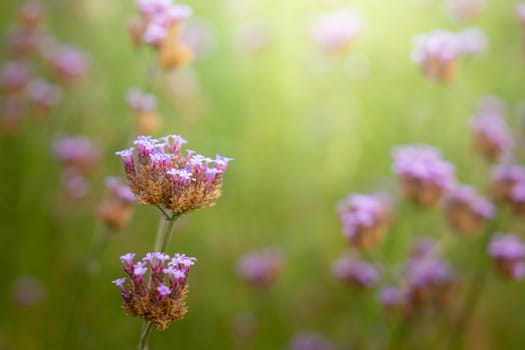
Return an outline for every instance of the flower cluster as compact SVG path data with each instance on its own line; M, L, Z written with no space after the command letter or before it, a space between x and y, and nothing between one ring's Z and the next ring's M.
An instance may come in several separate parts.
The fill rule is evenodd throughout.
M347 283L352 286L359 288L372 288L379 280L380 276L377 268L373 265L358 259L347 257L343 257L335 262L332 266L332 272L335 277L343 282Z
M333 350L338 349L338 347L322 335L317 333L307 332L300 332L293 337L287 350Z
M182 319L187 311L185 299L188 290L187 279L190 268L194 264L196 259L192 257L188 257L183 254L176 254L172 257L159 252L148 253L141 261L134 262L135 253L125 254L120 258L124 272L129 276L129 280L123 277L112 282L120 288L123 303L123 307L128 314L152 322L157 329L162 330L166 329L171 321ZM149 278L145 277L149 270Z
M181 4L175 4L170 0L134 0L140 13L140 18L135 18L131 19L128 25L128 30L133 43L136 47L144 44L148 44L158 51L159 62L161 67L165 69L170 69L178 67L187 63L192 59L193 53L191 48L180 40L183 30L183 22L192 15L192 10L189 6Z
M402 280L399 286L387 286L381 290L379 296L380 301L388 311L401 311L402 313L409 314L422 308L430 308L438 309L447 305L450 301L454 294L456 283L453 271L450 265L439 256L439 248L434 240L428 238L424 238L414 244L412 256L407 261L404 266Z
M111 177L106 179L106 185L109 191L110 196L109 200L98 205L96 212L98 218L111 229L116 230L120 230L128 223L132 216L133 210L133 205L135 201L135 197L127 185L122 184L119 178Z
M161 122L160 118L155 112L157 101L154 95L141 92L138 88L131 88L126 95L128 105L136 117L136 128L138 132L147 134L152 133L159 129Z
M71 198L82 198L87 195L89 189L89 185L87 178L94 170L99 163L100 155L100 151L97 145L90 139L86 137L67 137L63 136L56 138L52 145L52 150L55 157L63 167L63 180L67 194Z
M492 258L497 269L501 275L509 279L521 279L525 277L525 245L516 235L505 233L495 233L490 241L488 249L488 253Z
M450 13L453 17L460 20L464 20L471 19L476 17L480 14L483 9L484 5L484 0L448 0L447 6Z
M122 159L129 186L139 202L145 204L161 206L172 211L175 216L197 209L212 206L221 195L222 178L230 159L217 155L214 160L188 150L186 155L182 155L182 146L188 142L178 135L170 135L157 139L147 136L140 136L133 142L136 146L116 153Z
M525 167L513 164L504 163L495 167L492 173L492 183L491 188L492 196L497 200L504 203L510 204L516 213L520 215L525 215Z
M454 174L454 166L450 163L443 160L439 151L433 147L422 145L409 145L395 148L393 153L394 159L393 171L399 177L405 196L410 200L426 207L434 207L440 203L445 193L453 187L455 181Z
M62 88L55 84L66 84L77 80L86 74L89 64L89 59L85 54L78 50L68 46L59 44L57 40L47 34L44 21L45 17L45 11L41 4L34 2L29 2L21 6L16 23L10 30L7 36L7 52L9 60L4 63L0 69L0 87L4 96L0 104L0 120L4 132L11 134L16 134L20 126L21 120L26 112L26 107L30 107L35 115L42 117L47 115L60 101L62 96ZM41 76L52 76L52 82L48 81ZM40 67L44 68L49 72L40 72Z
M361 33L363 28L363 20L361 16L358 12L345 9L319 15L315 20L313 24L312 33L313 40L324 50L331 53L343 53L354 43Z
M260 289L269 287L278 277L283 267L284 262L284 258L281 250L275 247L270 247L241 257L237 264L237 271L240 277L254 287Z
M513 138L503 115L503 108L489 100L480 105L478 113L471 121L471 128L473 132L473 143L474 149L490 161L495 161L507 158L513 146Z
M436 30L430 33L417 35L414 39L414 48L412 52L412 60L420 66L425 76L432 80L447 81L451 81L456 77L458 60L461 55L476 55L484 51L487 46L487 39L485 34L480 28L468 28L461 32L457 33L445 30Z
M384 199L376 195L356 194L352 194L338 204L339 217L343 227L343 233L354 247L364 250L368 249L382 242L386 231L389 219L389 209Z
M470 186L459 186L452 190L449 194L446 201L445 213L446 217L450 224L457 232L464 233L474 233L479 231L486 221L494 216L495 212L495 207L491 202L477 194L475 189Z

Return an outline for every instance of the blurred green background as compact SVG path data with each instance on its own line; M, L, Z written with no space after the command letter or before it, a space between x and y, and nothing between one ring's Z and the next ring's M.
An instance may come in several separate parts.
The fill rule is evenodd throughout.
M169 252L182 252L198 258L190 276L189 313L164 332L153 331L149 349L284 349L297 331L318 331L345 349L384 349L396 322L384 319L374 291L360 292L349 289L333 278L329 267L347 248L335 210L336 202L349 193L382 190L398 193L397 184L390 170L392 146L418 142L435 145L443 151L444 158L455 163L459 180L486 188L490 167L472 153L468 125L476 100L490 93L501 97L509 105L508 121L522 137L525 131L514 109L524 97L525 65L515 1L488 1L480 17L467 23L451 20L444 9L444 1L384 0L325 1L303 0L247 0L185 1L194 8L194 16L207 23L213 36L213 49L208 56L175 73L161 73L146 87L147 71L156 58L148 48L134 49L127 38L126 23L137 11L132 0L46 0L48 30L61 41L79 47L91 55L91 69L85 80L66 90L63 101L46 121L27 116L17 137L0 137L0 264L3 276L0 289L0 349L134 349L142 326L140 320L126 316L120 307L121 297L111 280L123 276L118 257L132 250L141 256L152 248L159 215L157 208L137 205L132 222L119 234L111 237L102 256L99 272L86 282L78 270L87 256L95 225L94 207L105 196L104 177L124 175L121 163L113 152L130 146L135 123L123 96L130 86L139 86L157 95L164 125L154 137L176 132L189 141L188 147L211 156L217 153L235 158L224 177L223 194L215 207L189 214L169 245ZM525 345L525 289L522 283L508 283L491 274L467 336L470 349L523 349ZM461 60L457 80L448 84L427 81L410 58L412 36L439 28L457 30L471 24L486 30L490 49L479 57ZM104 159L91 180L92 190L86 199L73 205L63 199L59 165L51 154L51 142L57 134L91 136L101 147ZM312 20L319 11L335 9L348 5L362 12L366 24L364 32L348 54L333 57L320 52L310 37ZM451 234L439 212L418 212L401 203L389 236L401 241L394 253L380 247L371 254L381 261L400 262L414 233L439 237ZM235 270L236 260L245 253L269 245L280 245L287 259L282 275L269 290L255 292L239 279ZM12 302L11 287L19 275L37 276L46 286L47 294L42 305L26 309ZM240 25L257 20L267 24L268 45L255 55L242 52L235 41ZM479 255L468 238L455 238L449 254L461 276L468 282L473 256ZM423 321L409 344L414 348L429 349L443 336L442 321ZM257 322L255 337L240 341L232 326L237 314L250 311ZM21 2L5 0L0 3L0 33L8 32ZM505 228L524 235L525 229L518 221ZM75 289L85 290L82 302L75 302Z

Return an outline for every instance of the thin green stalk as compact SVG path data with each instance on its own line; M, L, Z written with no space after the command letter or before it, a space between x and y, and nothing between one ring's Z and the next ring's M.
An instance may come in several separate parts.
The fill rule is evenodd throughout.
M464 342L465 334L471 319L475 311L481 296L487 276L487 262L488 258L486 248L494 231L501 220L501 214L499 220L495 220L488 224L483 234L480 244L480 253L473 279L467 292L464 305L465 305L459 317L456 325L452 332L450 340L452 344L452 349L462 349L464 346Z
M144 323L139 342L137 349L138 350L147 350L148 346L147 345L147 339L151 331L152 327L152 321L148 321Z

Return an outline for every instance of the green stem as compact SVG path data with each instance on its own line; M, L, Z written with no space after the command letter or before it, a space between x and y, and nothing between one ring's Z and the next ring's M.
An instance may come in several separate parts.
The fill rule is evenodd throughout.
M147 348L147 339L151 331L152 327L152 321L148 321L144 323L139 342L137 349L138 350L146 350Z
M486 267L487 257L486 248L494 231L500 220L494 220L486 227L481 240L480 253L473 279L467 292L463 310L459 317L456 327L452 330L452 334L450 340L452 343L452 349L462 349L464 346L464 340L467 329L471 319L475 311L483 290L487 275L487 265Z

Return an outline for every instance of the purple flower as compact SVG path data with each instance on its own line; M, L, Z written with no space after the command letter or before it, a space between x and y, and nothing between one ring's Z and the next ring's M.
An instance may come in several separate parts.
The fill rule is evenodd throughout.
M404 305L407 301L407 296L405 292L399 288L391 286L383 288L379 292L379 299L382 305L386 307L391 307L400 306Z
M488 253L493 259L496 268L502 276L512 280L517 280L525 277L525 245L515 234L497 232L493 235L488 247Z
M284 262L284 258L280 249L274 247L270 247L241 257L237 264L237 271L240 277L256 288L263 288L267 287L275 281L281 270Z
M332 272L335 277L345 282L364 288L371 288L377 283L380 277L379 273L374 265L352 258L347 257L337 260L332 266Z
M501 111L497 111L500 107L491 104L487 99L480 109L477 116L471 120L471 127L474 133L474 148L490 160L495 160L507 158L513 146L513 138Z
M414 48L412 52L412 60L421 67L424 73L429 79L436 80L452 80L455 76L455 66L457 58L461 52L460 43L457 34L444 30L436 30L427 34L419 34L413 39Z
M127 102L130 108L137 112L150 112L155 110L157 102L155 96L150 94L143 93L139 89L135 88L130 88L126 96L127 98Z
M289 346L289 350L335 350L337 347L320 334L315 333L311 332L302 332L295 335L291 341Z
M343 10L319 15L314 21L312 29L312 36L315 42L324 49L329 52L340 52L352 44L361 33L363 28L363 20L361 15L357 11Z
M417 203L426 206L434 206L439 203L444 193L448 191L455 184L454 171L454 166L450 163L443 160L439 151L434 147L423 145L408 145L394 148L393 154L394 158L393 171L400 179L406 196Z
M525 3L519 3L516 8L516 11L519 18L523 25L524 23L525 25Z
M385 203L384 199L376 195L358 194L350 194L347 198L338 204L338 210L343 229L344 234L353 245L359 248L366 249L381 242L385 231L389 211Z
M459 48L461 53L468 56L475 56L480 54L487 50L488 46L488 39L486 33L482 29L475 27L471 27L464 29L458 33Z
M68 46L62 46L54 49L54 50L50 58L52 67L58 76L58 78L66 82L70 82L78 79L84 76L88 71L90 64L90 59L85 53L75 48Z
M36 79L31 81L27 87L26 93L29 100L38 105L49 108L57 105L60 100L62 92L60 88L53 84L48 83L40 79Z
M123 306L127 313L151 321L160 330L166 329L171 321L181 319L187 311L185 303L185 297L188 289L186 280L190 267L186 266L183 271L172 263L174 258L183 256L179 255L172 257L160 252L150 252L140 261L134 264L133 259L135 254L129 253L121 257L123 270L131 278L127 284L124 278L113 281L121 290ZM185 257L193 262L195 258ZM148 271L150 271L149 278L145 278ZM167 260L167 267L163 267Z
M470 186L459 186L449 193L446 204L446 215L449 222L453 228L462 233L472 233L478 231L485 222L487 220L493 217L495 213L495 207L491 202L477 194L476 190Z
M21 91L28 82L29 82L31 75L30 67L25 63L21 61L7 61L3 66L0 72L0 83L6 92L16 93Z
M90 139L86 137L67 137L63 136L55 139L52 145L52 148L55 158L66 166L75 168L84 175L92 171L98 163L100 156L100 151L98 146Z
M465 20L473 18L479 15L484 6L484 0L448 0L448 9L453 17L460 20Z

